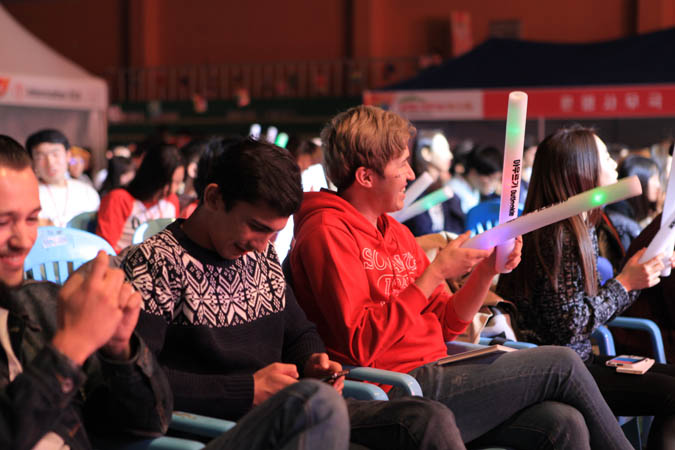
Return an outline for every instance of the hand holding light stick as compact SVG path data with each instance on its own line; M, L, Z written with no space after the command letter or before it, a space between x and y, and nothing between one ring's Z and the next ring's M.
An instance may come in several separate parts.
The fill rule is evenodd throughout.
M638 176L631 176L611 185L598 187L576 195L560 203L529 213L505 223L502 223L495 227L471 238L462 247L478 249L489 249L516 237L595 208L639 195L642 191Z
M669 223L668 219L675 211L675 158L672 158L670 173L666 193L664 205L661 218L661 230ZM672 255L675 245L675 234L671 234L663 249L664 255L663 260L664 268L661 274L662 277L666 277L670 275L671 271L670 258Z
M446 186L431 193L419 200L413 203L408 207L391 214L393 218L400 222L404 222L409 219L427 211L432 207L447 200L453 196L453 192L450 187Z
M652 239L646 250L638 262L642 264L648 261L661 253L665 252L667 248L675 239L675 211L667 218L665 225L662 225L659 230ZM670 256L666 262L669 268L670 266Z
M502 176L502 184L499 223L506 223L518 216L522 161L528 97L526 93L518 91L509 93L504 156ZM496 251L496 268L501 273L511 272L504 268L509 255L514 249L515 241L511 239L497 246Z
M409 186L406 190L403 209L404 209L411 205L433 182L433 178L429 172L425 171L412 183Z

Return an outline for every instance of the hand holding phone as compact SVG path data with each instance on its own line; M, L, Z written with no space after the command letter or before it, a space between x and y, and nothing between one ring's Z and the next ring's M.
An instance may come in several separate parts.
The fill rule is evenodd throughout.
M335 372L321 379L321 381L331 384L335 383L335 381L339 378L348 374L349 374L349 370L340 370L342 371Z

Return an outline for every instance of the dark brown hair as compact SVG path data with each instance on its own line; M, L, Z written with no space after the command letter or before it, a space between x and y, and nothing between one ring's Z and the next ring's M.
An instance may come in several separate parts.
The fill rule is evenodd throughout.
M594 130L577 126L558 130L544 139L538 147L534 163L524 211L526 213L564 201L570 197L596 187L599 175L599 159ZM557 279L560 269L562 254L563 229L566 228L575 238L584 276L585 290L590 295L595 295L597 291L596 255L591 244L588 226L596 223L600 216L600 210L596 209L589 212L584 220L581 214L537 230L524 236L522 261L517 271L520 278L519 282L531 292L531 274L535 272L536 260L543 267L554 289L558 289ZM544 259L541 249L544 242L553 242L553 259Z

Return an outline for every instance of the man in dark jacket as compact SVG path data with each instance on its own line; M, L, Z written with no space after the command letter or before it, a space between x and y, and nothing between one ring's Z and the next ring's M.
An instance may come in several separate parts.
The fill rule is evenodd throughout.
M23 282L23 262L36 240L40 205L37 179L32 170L29 154L13 139L0 135L0 448L25 449L91 449L87 432L157 436L166 431L172 412L172 398L167 381L151 353L134 331L141 305L141 298L125 280L122 271L108 268L108 256L101 251L88 271L73 274L62 287L49 283Z

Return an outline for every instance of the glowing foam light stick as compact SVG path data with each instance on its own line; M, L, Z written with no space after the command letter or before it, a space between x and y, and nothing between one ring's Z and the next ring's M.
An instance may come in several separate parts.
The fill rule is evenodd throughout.
M502 176L502 184L499 223L505 223L517 217L518 211L521 177L522 161L528 96L525 92L516 91L509 94L506 127L505 145ZM507 273L505 266L507 260L515 245L513 238L497 246L496 253L496 268L501 273Z
M274 141L274 144L280 147L285 148L288 143L289 137L287 133L283 132L277 136L276 141Z
M257 140L259 140L262 129L260 124L255 123L253 124L252 124L250 128L249 135L252 139Z
M669 178L667 187L665 200L660 225L662 230L668 223L668 219L675 210L675 158L672 158ZM670 275L671 271L670 258L673 252L675 245L675 234L672 234L663 249L664 255L663 262L664 268L661 274L662 277L666 277Z
M266 141L270 143L275 143L278 134L278 130L275 126L271 126L267 128L266 137Z
M642 194L641 186L637 176L632 176L623 179L614 184L595 188L569 198L565 201L524 215L505 223L500 224L493 228L473 237L465 243L462 247L480 249L489 249L508 240L592 209Z
M646 250L638 262L642 264L648 261L666 250L666 246L670 244L675 237L675 210L667 219L665 223L654 236L651 241ZM670 262L668 259L667 263L670 267Z
M433 177L429 173L425 171L411 184L409 186L406 190L403 209L407 207L423 193L433 182Z
M449 199L454 194L450 187L444 187L431 193L407 207L390 215L399 222L404 222L409 219L425 212L432 207Z

